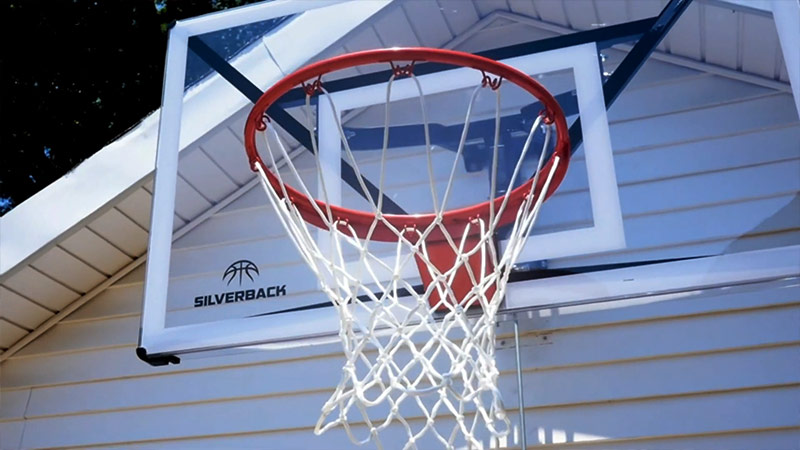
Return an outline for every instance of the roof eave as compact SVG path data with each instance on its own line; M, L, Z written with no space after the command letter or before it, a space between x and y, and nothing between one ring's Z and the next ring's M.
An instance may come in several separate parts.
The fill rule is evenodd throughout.
M106 146L68 173L19 205L0 219L0 281L54 246L64 236L81 228L98 215L113 207L115 201L145 183L154 172L160 114L160 110L151 114L122 137ZM325 3L342 10L337 13L337 21L326 29L326 39L314 38L306 33L307 39L292 39L282 42L275 35L264 38L264 45L257 45L249 52L240 56L233 64L244 73L252 75L252 81L263 87L299 67L302 63L336 42L365 20L390 4L393 0L360 3L364 7L356 8L340 0L332 0ZM180 150L186 148L220 122L246 105L249 101L222 78L217 76L197 86L185 96L184 108L191 116L188 121L193 125L181 131ZM194 19L178 22L173 29L184 35L202 33L210 20L224 16L212 14ZM297 7L284 0L242 8L249 14L257 7L277 9L291 15ZM309 12L302 22L326 20L331 16L329 11L316 9ZM308 23L290 24L281 28L281 33L297 33L308 29ZM214 97L214 115L209 114L202 108L191 108L193 104L208 104L210 97ZM253 20L243 13L226 20L234 27L241 20ZM281 48L268 50L267 45ZM305 48L299 53L296 48Z

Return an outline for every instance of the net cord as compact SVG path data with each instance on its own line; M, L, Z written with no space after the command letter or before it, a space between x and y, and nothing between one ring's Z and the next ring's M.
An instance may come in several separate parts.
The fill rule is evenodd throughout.
M539 116L532 125L499 207L490 202L488 219L478 218L454 238L442 222L453 188L458 163L463 155L475 102L483 89L480 85L472 93L452 167L440 203L437 196L425 95L420 83L412 74L419 95L425 135L425 150L430 188L436 219L424 230L399 230L381 215L389 141L391 89L395 75L387 83L378 198L373 198L365 184L330 94L323 87L321 97L329 102L344 151L375 218L363 241L352 227L333 217L324 177L318 177L324 210L315 201L309 202L326 225L329 238L327 249L320 248L310 227L290 200L281 171L274 171L281 189L277 191L268 180L265 167L256 165L260 181L285 230L335 306L341 323L340 334L346 359L338 386L324 406L314 431L318 434L341 425L354 443L362 444L372 440L382 449L378 433L396 421L402 424L409 438L405 448L416 448L416 441L430 431L446 448L453 448L460 434L471 447L482 448L477 429L482 422L493 437L506 436L510 427L497 384L498 371L494 359L494 332L496 316L513 263L518 257L533 226L559 162L557 156L539 195L528 195L516 213L505 252L499 260L492 237L507 206L510 193L543 118ZM315 198L303 181L275 127L267 127L265 138L270 167L286 161L289 173L298 183L292 184L310 199ZM452 269L441 271L430 262L426 238L438 227L449 245L460 256ZM390 264L370 251L371 235L379 224L388 228L398 237ZM421 295L400 273L417 258L423 259L433 280ZM500 119L500 89L496 91L491 187L492 199L497 190ZM448 302L454 295L450 286L459 267L466 270L474 287L463 303ZM304 105L318 174L322 171L309 94ZM544 142L532 184L537 187L552 129L546 124ZM436 429L436 419L446 413L457 421L449 434ZM360 414L359 418L369 431L367 437L358 437L352 427L359 421L348 416L354 407ZM408 399L419 408L413 424L406 419ZM480 254L481 266L477 274L467 262L473 255ZM465 312L477 302L484 312L478 317L470 317ZM389 407L382 421L370 408ZM467 237L475 235L481 237L473 248L467 248ZM346 260L347 249L359 256L355 264ZM428 304L434 290L439 294L437 305ZM436 366L441 355L448 361L443 370ZM387 282L378 271L389 271L393 276ZM402 364L402 352L407 352L411 360ZM404 300L399 290L413 294ZM421 345L414 336L427 336ZM447 310L443 315L435 313L441 306ZM495 270L487 274L488 260ZM425 425L414 432L421 418ZM358 295L366 295L369 301L361 301ZM424 400L434 396L433 404Z

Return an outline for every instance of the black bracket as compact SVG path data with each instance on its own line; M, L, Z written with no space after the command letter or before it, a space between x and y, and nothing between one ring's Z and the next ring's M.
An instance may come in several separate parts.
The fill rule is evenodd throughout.
M198 37L193 35L188 41L188 47L205 62L236 88L252 102L256 103L264 92L260 89ZM266 112L269 117L277 123L306 149L312 151L311 138L307 129L299 122L281 107L273 104ZM358 179L358 175L348 161L341 159L341 178L360 195L369 201L366 194L362 190ZM390 198L384 196L383 203L383 212L394 214L407 214L400 206ZM376 185L362 176L361 180L373 199L378 199L379 191Z
M165 366L170 364L174 364L176 365L180 363L180 358L174 355L149 355L145 347L137 347L136 354L139 359L147 363L152 366L156 367L161 366Z
M651 21L649 28L643 34L617 68L604 82L603 91L606 109L607 111L620 94L629 83L689 5L692 0L671 0L662 10L658 16ZM573 155L583 140L580 117L578 118L569 129L570 142Z

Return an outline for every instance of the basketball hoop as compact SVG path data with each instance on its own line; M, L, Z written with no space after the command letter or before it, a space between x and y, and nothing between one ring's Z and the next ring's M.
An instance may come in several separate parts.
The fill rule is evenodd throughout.
M544 87L527 75L510 66L471 54L432 48L397 48L357 52L321 61L294 72L270 88L256 103L245 124L245 145L252 169L258 173L267 196L291 239L337 309L341 323L340 335L347 360L338 387L324 407L315 431L319 434L335 426L343 426L353 442L375 441L380 448L379 432L392 424L403 424L410 449L425 433L431 433L448 449L461 442L481 448L478 424L496 437L508 434L509 426L497 385L498 370L494 360L495 316L505 293L508 277L545 200L556 191L567 170L570 150L566 120L557 102ZM345 207L329 195L331 181L316 176L317 194L304 182L275 126L270 125L266 111L286 93L299 86L305 89L305 112L317 171L323 171L311 100L327 99L341 142L342 159L353 167L357 186L368 205L364 211ZM412 79L418 93L425 144L419 164L426 164L433 211L416 214L392 214L384 212L385 200L391 193L385 184L388 164L392 87L400 79ZM337 70L382 63L393 70L386 81L386 103L380 159L376 190L369 188L331 95L326 91L323 77ZM457 148L451 150L455 160L447 170L436 172L423 85L414 73L415 64L438 63L474 69L475 81ZM488 196L472 205L447 208L454 196L457 165L464 152L478 94L489 91L496 95ZM542 103L542 110L529 127L508 183L498 184L498 159L505 150L499 143L501 117L500 84L512 83ZM525 173L524 163L537 151L532 149L537 133L544 135L533 173ZM495 240L499 227L509 228L505 252L501 256ZM456 423L447 432L436 426L436 418L448 417ZM367 426L367 435L356 436L355 424ZM326 236L324 244L315 238L315 227ZM422 290L414 287L416 275L422 281ZM408 277L408 266L416 266L415 275ZM266 152L266 161L259 155L259 143ZM275 168L284 163L283 173Z

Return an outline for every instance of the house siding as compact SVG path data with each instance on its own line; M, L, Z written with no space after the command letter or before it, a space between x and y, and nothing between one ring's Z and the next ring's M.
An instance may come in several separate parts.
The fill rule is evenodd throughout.
M694 448L699 449L800 449L800 293L796 277L672 294L646 295L605 304L544 309L521 316L521 353L528 444L574 449ZM135 358L143 272L140 268L113 285L0 365L0 449L55 447L336 449L353 447L340 428L317 437L312 433L321 407L338 381L343 358L338 343L288 349L251 351L183 359L180 365L153 368ZM684 256L703 256L800 244L800 125L790 95L651 60L609 112L628 246L625 250L554 261L553 267ZM271 217L266 200L256 187L179 240L175 272L196 270L197 254L222 254L233 239L270 243L266 246L281 246L280 230L255 226ZM501 389L515 430L500 446L520 447L514 343L508 322L498 329L497 352ZM585 189L580 180L568 180L553 201L569 206L570 196ZM394 426L382 435L387 448L401 448L405 439L402 428ZM545 219L543 227L558 225L557 220L581 222L580 216ZM482 38L494 42L503 29L498 25ZM289 249L280 266L300 262ZM463 45L482 46L479 35ZM652 202L655 195L670 196Z

